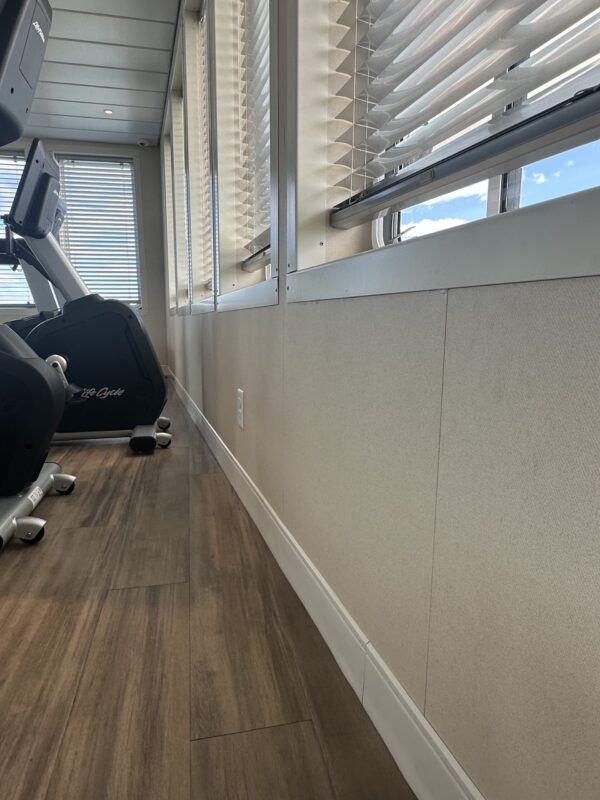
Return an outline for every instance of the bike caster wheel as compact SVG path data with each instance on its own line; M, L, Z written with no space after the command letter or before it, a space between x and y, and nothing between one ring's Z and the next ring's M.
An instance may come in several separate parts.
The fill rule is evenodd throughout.
M45 534L45 528L43 528L32 538L20 538L20 541L24 544L29 546L37 544L44 538Z
M58 495L69 495L74 491L76 480L75 476L63 473L59 473L52 476L52 487Z

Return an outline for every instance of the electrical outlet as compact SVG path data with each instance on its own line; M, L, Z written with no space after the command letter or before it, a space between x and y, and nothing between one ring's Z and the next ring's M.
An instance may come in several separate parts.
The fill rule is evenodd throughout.
M237 422L240 429L244 429L244 390L237 388Z

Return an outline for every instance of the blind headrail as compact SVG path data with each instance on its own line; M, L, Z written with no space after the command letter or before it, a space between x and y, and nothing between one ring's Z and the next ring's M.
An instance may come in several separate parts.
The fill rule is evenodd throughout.
M384 212L401 206L403 198L437 184L441 186L454 176L470 180L477 176L481 176L486 164L494 162L496 174L505 168L503 164L519 153L523 159L522 149L527 145L529 154L542 145L543 141L562 131L566 139L581 122L588 122L591 129L600 123L600 83L577 92L573 96L536 114L520 120L516 119L511 124L481 140L472 143L440 160L408 174L397 173L359 192L347 200L337 205L330 213L330 223L334 228L348 229L365 223Z

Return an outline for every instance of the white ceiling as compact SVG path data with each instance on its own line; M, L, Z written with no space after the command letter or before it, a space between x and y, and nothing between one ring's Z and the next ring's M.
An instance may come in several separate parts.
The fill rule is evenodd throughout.
M155 145L159 140L175 31L179 0L50 0L53 10L51 33L26 135L33 136L135 144L142 138ZM114 112L110 117L103 112L108 108Z

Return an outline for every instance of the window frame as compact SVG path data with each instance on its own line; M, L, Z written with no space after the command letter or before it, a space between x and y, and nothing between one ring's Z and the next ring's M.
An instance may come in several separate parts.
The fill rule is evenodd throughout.
M215 298L215 277L217 270L217 252L215 238L215 222L217 218L215 189L213 178L214 162L213 151L215 133L211 126L213 118L213 97L212 84L213 68L210 62L211 54L211 26L212 20L206 2L199 13L184 10L181 23L182 75L184 106L185 145L186 172L188 177L189 233L190 262L188 279L189 293L189 313L193 315L214 310ZM195 172L195 167L198 163L198 153L192 154L190 150L190 136L194 134L195 128L190 123L190 106L197 106L196 111L200 115L199 100L199 85L201 78L196 71L195 59L200 50L201 24L206 26L204 33L205 39L207 71L205 89L208 102L208 163L210 183L209 188L199 187L196 183L200 178ZM196 204L199 200L199 192L206 192L207 207L210 218L211 238L210 245L212 290L206 290L206 296L196 300L195 292L196 276L194 272L194 254L196 250L194 244L194 223L197 211ZM188 45L192 51L188 53ZM190 76L192 68L195 72ZM190 101L191 92L194 96Z
M191 299L189 293L191 262L189 256L191 244L192 230L188 223L189 206L187 206L187 193L185 189L185 183L187 176L186 137L185 103L182 89L172 89L169 95L169 101L171 173L171 182L173 223L173 243L174 251L176 311L178 315L186 315L190 313ZM180 154L174 145L173 129L173 119L174 107L181 112L183 148ZM177 191L176 170L177 165L183 169L183 179L184 191L181 197ZM176 163L178 156L182 158L181 164ZM182 254L180 254L180 246L185 243ZM183 227L178 234L178 223Z
M565 131L539 137L535 147L528 146L507 158L486 162L481 170L457 173L434 187L420 187L404 197L403 207L408 207L483 179L488 179L488 216L461 226L375 249L368 249L338 260L328 259L316 266L298 269L298 137L299 27L300 0L270 1L271 87L271 173L273 278L219 295L219 249L215 247L215 275L213 281L213 297L196 308L176 313L201 313L214 310L218 312L278 304L280 293L289 303L427 290L445 290L455 287L541 280L600 274L600 266L592 265L586 250L583 266L574 267L568 257L561 268L555 262L547 266L534 254L526 265L519 258L519 270L499 259L492 259L495 268L476 269L472 263L466 269L460 259L445 259L444 247L451 245L458 251L470 250L472 243L480 241L483 232L504 245L500 250L506 252L506 241L529 220L536 221L543 215L558 216L562 209L571 216L573 207L579 209L582 218L588 219L590 208L597 212L600 189L591 189L515 210L501 207L501 183L512 170L598 138L600 114ZM212 141L216 150L214 99L215 82L211 80ZM214 33L210 30L210 69L215 72ZM557 249L545 246L558 235L553 229L540 249L548 255ZM214 0L204 0L200 8L207 9L214 27ZM580 237L584 227L575 219L568 235L576 229ZM217 169L216 155L213 151L213 180ZM181 11L177 37L181 36ZM217 197L214 214L219 214Z
M128 145L124 146L129 148L126 152L119 144L80 142L73 141L68 143L68 147L64 146L64 141L45 140L45 145L48 152L54 159L65 158L100 160L128 161L132 163L134 180L135 204L139 262L138 267L138 274L140 297L139 304L132 305L142 317L146 317L149 312L145 308L148 296L146 243L142 199L142 191L141 158L138 149ZM21 152L26 157L32 141L31 137L24 137L4 148L5 152L17 153ZM20 313L24 309L35 314L35 306L0 306L0 315L5 316L12 312Z
M174 41L172 62L167 84L165 112L161 134L161 173L163 198L169 193L171 197L171 209L163 199L163 219L166 301L168 316L185 316L213 312L216 308L216 282L218 255L214 248L214 229L213 234L213 291L208 297L196 303L186 290L187 301L183 304L179 304L179 274L175 231L179 222L177 210L176 196L173 169L172 114L172 97L178 96L183 108L184 138L184 157L185 169L189 171L189 163L187 143L188 123L185 95L188 79L185 73L187 64L185 50L185 26L193 17L198 25L203 14L209 14L209 4L204 2L200 11L186 11L185 3L181 3L177 20ZM187 287L193 286L193 248L194 230L190 220L189 234L192 258L188 266ZM170 164L171 162L170 176L166 175L163 142L165 137L169 138ZM211 217L215 218L215 196L211 191ZM172 215L172 223L170 227L167 221L169 210ZM173 241L168 240L170 228L172 229ZM209 28L209 56L212 47ZM175 305L170 304L172 292L175 298ZM211 26L211 15L206 19ZM211 129L211 151L213 138ZM210 87L212 96L212 80ZM185 224L185 218L180 223Z
M132 148L128 151L121 150L119 145L103 144L100 148L87 142L69 142L68 148L64 148L60 142L56 145L49 139L45 143L48 150L55 160L59 158L88 158L92 160L123 160L132 162L134 181L136 220L139 259L138 272L140 295L140 303L133 306L143 318L149 313L146 309L148 296L147 261L145 227L142 202L143 191L141 158L137 148Z
M79 148L63 150L60 146L53 148L51 141L49 148L54 159L60 165L60 160L81 160L115 162L130 162L132 169L136 231L138 258L137 271L139 294L139 302L120 301L143 313L144 299L148 296L144 279L145 267L145 254L143 254L144 234L142 219L141 188L141 165L138 153L131 153L127 155L108 152L78 152Z
M589 271L574 267L568 259L559 273L552 267L547 269L538 261L519 270L518 274L506 269L498 261L494 276L482 273L475 275L458 260L441 270L427 261L441 244L455 242L457 236L464 236L465 246L469 246L469 232L476 226L486 226L476 231L488 230L495 236L498 229L507 240L519 225L512 216L529 215L534 219L540 206L544 209L541 213L554 213L554 209L578 207L583 215L588 205L597 209L600 192L599 188L586 190L523 208L508 210L460 226L379 248L366 250L338 260L329 260L311 267L298 269L298 234L295 213L286 236L287 265L286 300L292 303L427 290L443 290L460 287L563 278L600 274L600 264ZM444 183L436 184L433 190L421 187L403 198L402 207L408 207L484 179L489 179L488 205L497 204L500 212L500 179L514 170L541 159L598 139L600 114L573 127L568 133L554 134L541 138L535 148L524 147L519 155L486 165L478 172L457 173ZM296 202L298 187L297 160L298 106L298 71L283 86L288 108L284 109L286 129L285 184ZM285 55L290 73L297 69L299 52L298 24L301 0L288 0L280 10L287 31ZM414 273L418 262L419 274ZM549 238L554 240L554 230Z
M170 133L162 132L160 143L161 179L163 229L163 256L165 267L165 304L168 315L172 316L177 314L176 279L176 269L174 247L174 236L173 225L174 219L172 203L172 173ZM168 140L168 156L167 153L167 138ZM166 166L168 160L168 174Z
M281 127L279 93L281 84L277 74L280 68L280 28L281 18L285 14L278 0L269 0L270 100L270 159L271 191L270 195L271 209L271 276L255 284L223 293L219 291L220 277L215 281L216 285L215 300L217 312L221 312L276 305L279 301L279 279L281 258L279 222L280 214L280 180L281 176L279 156ZM213 76L216 72L214 3L219 0L206 0L211 20L210 35L210 63ZM214 79L211 86L213 96L211 122L213 126L215 147L214 154L215 161L213 166L218 164L217 156L218 138L216 107L216 87ZM217 258L217 270L221 259Z
M596 246L589 234L600 212L600 187L587 190L478 220L459 226L288 274L287 281L287 301L292 303L421 291L445 291L456 288L570 278L600 275L600 265ZM507 259L507 242L516 241L523 242L528 227L532 230L545 231L533 247L520 247L518 258ZM579 241L580 250L575 261L565 249Z
M198 21L205 15L208 22L208 53L210 81L209 85L211 178L212 183L211 204L213 239L213 291L211 296L199 302L189 302L175 309L170 302L170 277L168 267L166 269L168 315L181 316L277 305L279 301L279 277L281 273L280 230L281 208L280 204L282 180L279 145L282 126L278 93L281 85L278 75L280 26L282 17L278 0L269 0L270 92L271 236L271 277L254 284L224 293L220 292L220 259L218 222L219 214L218 181L218 138L216 104L216 85L213 77L216 71L215 32L215 0L203 0L197 12L185 8L185 2L181 5L175 34L174 53L167 88L167 104L161 136L170 136L171 96L174 91L184 93L186 81L185 34L186 15L195 15ZM163 192L167 191L164 161L160 160L163 180ZM165 246L165 261L168 266L168 250ZM193 243L194 231L192 225L191 238ZM168 230L164 219L164 230ZM163 215L168 212L163 207Z
M383 78L382 98L376 95L366 102L383 112L387 103L392 102L392 112L383 114L379 122L372 120L371 134L382 141L365 158L368 163L375 164L380 172L380 179L359 177L360 170L355 170L354 158L358 151L368 152L355 143L356 130L362 125L353 118L345 123L350 127L342 134L352 153L352 185L356 176L360 185L345 187L350 194L329 207L329 226L342 230L352 229L369 222L374 216L385 214L390 207L401 208L406 207L405 197L432 187L437 194L445 183L452 183L456 174L467 174L475 182L486 176L480 175L482 167L490 166L489 178L493 171L500 172L515 158L537 150L540 140L545 140L552 130L562 140L568 139L570 130L574 133L591 118L597 119L600 112L600 95L594 89L600 79L600 65L590 63L589 48L593 41L589 34L600 18L588 0L580 11L570 7L562 16L555 3L554 8L545 8L552 3L542 3L537 10L528 8L518 9L516 18L505 17L507 28L503 30L502 18L494 16L498 10L476 8L474 17L464 30L455 28L448 42L429 54L422 66L417 52L418 70L428 67L429 75L442 65L442 84L453 78L455 73L443 74L444 57L439 57L453 41L489 12L500 29L494 36L507 37L507 46L513 62L509 67L507 61L497 67L495 73L484 70L491 92L482 86L457 98L449 105L445 101L436 111L423 109L416 111L412 104L414 97L402 109L398 130L389 137L381 135L387 126L394 127L396 109L392 98L405 90L405 81L410 82L411 76L401 68L399 76L394 76L393 61L386 66L391 57L384 58L381 75L376 64L373 75L357 66L354 71L344 63L342 74L350 73L355 85L350 103L355 115L356 91L362 99L361 90L374 84L391 70L388 82ZM544 76L544 66L528 67L531 61L548 59L565 44L565 32L577 28L585 46L586 35L589 41L586 58L578 64L587 68L575 75L579 67L563 72L547 96L534 97L532 105L514 97L515 90L527 94L528 89L520 86L519 78L527 84L534 75L539 82ZM452 108L460 105L464 117L464 98L474 94L485 104L498 94L494 89L499 81L500 96L504 95L507 86L513 86L501 107L488 106L487 121L494 120L493 130L485 130L481 120L450 136L442 124L436 135L435 121L443 118L447 127L453 118ZM553 31L545 33L537 42L531 44L518 35L519 30L530 17L543 10L547 11ZM343 26L350 25L348 31L361 39L370 28L370 21L359 22L361 0L350 0L343 15L352 10L350 20L344 19ZM385 11L374 11L374 24L386 26L385 18L390 10L392 18L402 4L393 1L386 4ZM417 154L412 158L410 143L408 161L402 156L399 138L408 131L407 139L412 141ZM381 47L385 57L387 29L382 42L373 44L375 59ZM482 54L491 50L503 51L488 41L478 53ZM426 75L425 97L429 98L434 90ZM437 14L426 22L424 37L438 18ZM470 81L483 80L481 76L467 69ZM462 64L454 63L452 68L460 74L463 67L469 64L469 60ZM411 129L412 116L417 113L416 129ZM517 76L516 83L508 78L514 69ZM403 30L410 13L399 24ZM389 145L383 152L377 153L385 142ZM337 71L330 71L330 77L340 77ZM329 22L329 30L335 30L337 24ZM546 52L553 41L554 51ZM348 47L345 36L341 48ZM475 57L470 48L468 59ZM477 112L485 117L484 109ZM427 134L430 123L433 131ZM358 114L362 115L365 109L361 108ZM572 55L567 46L567 56ZM398 53L401 63L403 53Z

